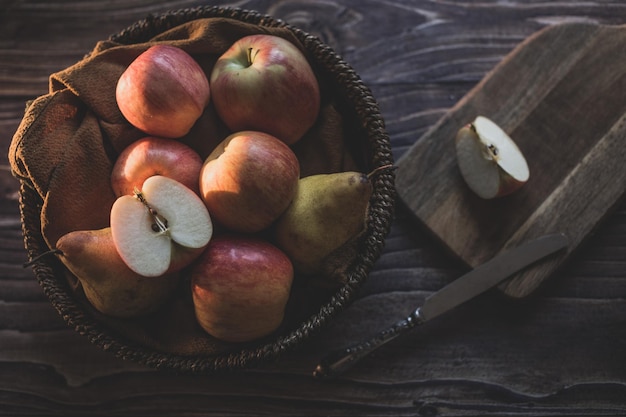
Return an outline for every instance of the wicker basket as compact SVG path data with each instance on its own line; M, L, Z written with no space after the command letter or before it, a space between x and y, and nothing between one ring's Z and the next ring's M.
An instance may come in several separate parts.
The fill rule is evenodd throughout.
M345 277L345 284L335 292L311 315L295 327L257 345L247 345L214 355L183 356L154 350L123 337L97 319L85 305L77 300L64 277L64 266L53 256L39 256L49 251L41 234L41 220L42 200L27 179L20 179L20 206L25 244L36 278L51 302L69 326L101 348L122 358L157 368L186 372L206 372L247 367L275 359L283 352L299 345L315 331L319 329L354 299L356 291L364 281L381 252L391 223L395 199L394 178L393 171L387 170L376 177L367 222L367 230L362 240L359 255ZM359 135L365 155L371 168L394 164L390 144L378 106L370 91L351 67L317 38L274 18L251 11L216 7L200 7L173 11L139 21L109 39L126 45L143 42L159 33L197 18L224 17L268 27L283 27L293 31L312 57L314 66L336 84L334 91Z

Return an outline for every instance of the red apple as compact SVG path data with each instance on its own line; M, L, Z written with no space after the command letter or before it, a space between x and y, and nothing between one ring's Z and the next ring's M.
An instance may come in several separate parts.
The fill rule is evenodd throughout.
M289 146L273 136L261 132L245 131L230 135L218 145L205 161L200 173L200 193L213 219L229 229L235 231L252 233L266 229L287 209L297 190L300 172L298 159Z
M232 131L253 130L267 132L289 144L297 142L317 119L320 106L320 92L316 77L304 54L292 42L280 37L260 34L244 37L235 42L217 61L211 73L210 79L214 106L222 120Z
M135 188L141 189L145 180L153 175L161 175L174 179L199 194L199 174L204 161L196 151L181 142L175 140L155 137L146 137L134 142L123 150L118 157L112 169L111 184L116 196L132 195Z
M177 47L161 44L151 47L136 58L127 68L119 78L116 89L116 98L118 106L124 117L133 125L149 135L173 138L178 138L186 135L196 121L202 114L210 99L209 85L206 74L195 60L188 53Z
M280 250L265 240L246 236L223 235L214 237L193 267L191 273L191 286L195 313L199 324L206 332L219 339L230 342L246 342L268 335L277 329L283 321L293 279L293 267L288 257Z

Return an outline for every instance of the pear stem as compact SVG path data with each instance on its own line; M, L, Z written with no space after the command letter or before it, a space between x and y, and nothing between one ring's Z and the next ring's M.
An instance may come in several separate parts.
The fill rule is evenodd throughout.
M154 222L152 225L152 230L159 235L169 235L169 231L167 219L162 216L155 210L149 205L143 194L139 189L135 187L134 190L135 197L146 207Z
M371 180L377 175L384 171L397 169L398 167L392 164L388 164L376 168L374 169L369 173L367 175L368 180Z
M41 259L50 255L63 255L63 251L56 249L52 249L54 250L49 250L37 256L36 256L29 261L23 264L23 267L26 268L33 265Z

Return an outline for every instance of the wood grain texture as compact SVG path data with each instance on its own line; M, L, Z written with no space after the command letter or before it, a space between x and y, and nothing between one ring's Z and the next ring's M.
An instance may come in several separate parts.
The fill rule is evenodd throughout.
M524 300L511 300L493 291L381 349L342 377L323 383L311 379L311 371L325 352L371 335L406 315L418 302L468 269L413 223L410 212L400 209L382 255L356 301L305 346L286 355L277 363L245 371L205 377L158 372L117 358L96 348L66 325L46 299L29 269L21 268L25 259L16 201L16 184L4 164L0 205L0 416L239 416L244 415L313 416L616 415L626 415L626 206L623 202L533 296ZM402 0L370 1L241 0L221 3L270 13L321 37L350 63L372 90L384 113L395 156L399 158L515 47L545 26L567 22L626 24L626 4L618 0L550 2L540 1ZM149 1L135 0L56 2L41 0L0 0L0 140L6 149L23 113L25 101L46 92L48 75L80 59L99 40L148 14L206 3L190 0Z
M548 233L564 233L570 242L567 253L557 258L542 261L519 274L502 286L506 294L516 297L527 296L560 265L626 194L626 152L622 145L625 134L626 102L626 26L606 26L582 23L568 23L551 26L526 39L509 54L432 129L417 141L398 163L397 185L399 196L423 224L455 255L472 267L480 265L504 249ZM464 182L458 168L454 145L455 132L479 115L487 116L501 126L516 142L526 157L532 174L528 183L518 192L500 199L484 200L475 195Z

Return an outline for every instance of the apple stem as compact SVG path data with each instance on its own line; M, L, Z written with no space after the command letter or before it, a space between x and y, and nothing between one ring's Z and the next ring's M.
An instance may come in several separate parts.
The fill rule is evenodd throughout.
M254 54L254 56L252 52L253 52L254 48L251 47L247 49L247 53L248 65L251 66L256 56L260 51L258 48Z
M146 207L154 222L152 225L152 230L156 233L160 235L168 235L169 231L167 219L166 219L150 206L141 191L135 187L134 192L136 198Z

